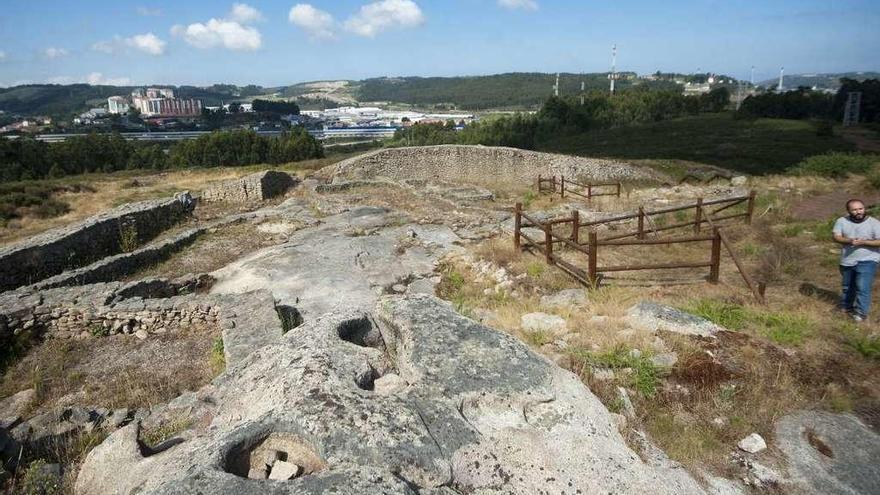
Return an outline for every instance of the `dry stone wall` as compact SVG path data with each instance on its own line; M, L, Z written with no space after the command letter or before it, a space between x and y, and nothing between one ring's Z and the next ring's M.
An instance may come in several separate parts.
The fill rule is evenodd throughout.
M163 279L148 279L125 284L117 282L42 290L33 292L15 291L0 295L0 346L9 346L16 338L71 339L87 339L119 334L131 335L144 340L155 334L171 333L195 327L214 327L222 331L228 363L238 362L255 349L267 345L281 336L282 328L271 293L264 290L241 294L221 295L196 294L191 292L208 287L211 278L203 275L198 277L191 276L171 281Z
M296 179L287 173L275 171L263 171L243 177L239 179L225 182L204 191L201 198L206 201L221 201L245 203L265 200L284 193L289 188L296 184Z
M71 269L77 268L114 254L131 250L155 237L188 214L195 205L188 192L170 198L127 204L74 225L53 230L7 247L0 248L0 291L12 289L36 282Z
M455 145L412 147L385 149L361 155L336 164L332 174L334 179L369 179L383 177L395 180L408 179L419 179L474 183L505 183L528 184L534 181L539 174L547 176L558 175L596 182L603 181L621 181L660 178L656 173L621 162L530 151L513 148Z

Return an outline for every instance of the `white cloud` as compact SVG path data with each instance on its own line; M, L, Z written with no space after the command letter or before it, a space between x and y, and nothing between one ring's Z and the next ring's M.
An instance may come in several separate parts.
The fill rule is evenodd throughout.
M161 39L152 33L146 33L123 38L116 34L111 40L103 40L95 43L90 47L94 51L110 54L116 54L134 49L153 55L164 55L167 42Z
M250 51L260 49L262 42L261 34L258 30L235 21L211 18L207 23L194 23L187 26L176 25L171 28L171 33L175 36L181 37L192 46L203 49L218 47L223 47L231 50Z
M105 78L101 72L94 72L83 77L61 76L55 76L47 78L46 82L50 84L60 84L62 85L78 83L87 83L93 85L127 86L132 85L131 79L127 77Z
M538 4L535 0L498 0L498 5L505 8L510 9L515 9L530 10L534 11L539 9Z
M349 31L361 36L372 37L384 30L397 27L407 28L421 25L425 20L423 13L416 3L411 0L380 0L364 6L359 11L345 22L345 28Z
M234 3L231 11L228 17L231 20L243 24L247 24L264 20L265 19L261 12L254 8L244 3Z
M70 84L75 83L76 79L70 76L54 76L47 79L46 82L49 84L59 84L61 85L66 84Z
M138 15L147 17L156 16L161 16L162 12L160 8L151 8L143 6L138 6L136 9Z
M304 30L312 40L327 40L335 38L334 29L335 22L332 16L327 12L317 9L309 4L297 4L289 11L289 22Z
M131 79L127 77L105 78L101 72L94 72L86 76L85 80L88 84L95 85L127 86L132 84Z
M53 47L48 47L44 52L45 56L50 59L60 58L68 55L68 51L66 49Z
M162 40L152 33L145 33L126 38L125 43L129 46L152 55L160 55L164 54L166 42Z
M108 54L113 54L118 51L121 40L117 35L113 40L107 41L99 41L93 44L91 47L92 50Z
M6 59L6 55L5 51L0 50L0 61L2 61Z

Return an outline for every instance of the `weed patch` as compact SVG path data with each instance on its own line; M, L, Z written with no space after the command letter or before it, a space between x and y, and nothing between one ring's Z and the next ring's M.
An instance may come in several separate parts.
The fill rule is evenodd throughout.
M211 348L209 360L211 371L215 377L224 371L226 366L224 343L222 337L218 337L214 341Z
M622 372L617 374L624 376L626 385L636 390L646 397L651 398L656 394L660 376L658 368L654 365L646 355L634 352L626 346L619 345L612 349L604 352L595 352L580 348L574 348L569 352L575 368L586 369L593 367L607 368ZM631 370L624 373L623 370Z
M739 331L750 328L779 344L796 346L802 344L804 340L813 330L813 322L805 316L788 312L778 312L760 311L746 308L740 305L707 299L700 299L682 307L683 310L703 317L727 329Z

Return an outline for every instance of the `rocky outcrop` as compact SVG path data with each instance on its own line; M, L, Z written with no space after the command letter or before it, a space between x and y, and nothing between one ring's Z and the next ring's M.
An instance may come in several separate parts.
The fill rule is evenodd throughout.
M201 391L187 407L194 415L208 420L180 436L185 440L157 453L144 452L139 445L137 423L118 430L86 457L76 484L77 494L150 493L332 493L347 494L378 493L703 493L699 486L681 468L657 468L646 465L624 442L607 411L576 376L549 363L514 338L478 324L455 313L449 305L430 296L383 297L369 314L328 315L289 331L279 343L260 348ZM265 480L266 452L277 451L270 457L298 467L285 470L286 481ZM393 387L378 389L375 382L396 374L400 383Z
M110 255L133 250L154 237L184 217L195 205L187 192L172 198L127 204L74 225L49 231L16 244L0 248L0 291L13 289L39 281L67 270L80 267Z
M205 201L222 201L244 203L262 201L282 194L298 182L297 178L283 172L269 170L251 174L236 180L227 181L207 189L202 194L201 199Z
M789 482L796 484L807 493L851 495L875 493L880 485L880 466L876 463L880 455L880 438L877 433L850 414L836 414L820 411L801 411L781 418L775 426L775 442L788 461L791 478Z
M621 181L659 178L656 173L624 163L615 161L536 152L513 148L455 145L411 147L385 149L363 154L341 162L332 167L333 179L371 179L382 177L395 180L408 179L424 179L476 184L494 184L501 183L527 185L533 184L538 175L563 175L569 178L593 181Z

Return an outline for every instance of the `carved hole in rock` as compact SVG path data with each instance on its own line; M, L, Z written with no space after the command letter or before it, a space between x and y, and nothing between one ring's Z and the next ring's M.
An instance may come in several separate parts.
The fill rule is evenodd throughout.
M806 428L806 437L809 444L819 452L826 457L833 458L834 456L833 450L824 442L812 428Z
M303 319L299 311L295 307L284 305L276 305L275 308L281 322L283 334L303 324Z
M385 346L380 332L367 315L359 318L348 320L339 325L337 331L340 338L346 341L362 347L369 347L385 351Z
M225 459L224 468L227 472L243 478L258 479L268 479L280 481L286 481L325 470L328 466L317 452L313 445L295 434L283 432L273 432L255 442L249 441L243 442L230 450Z

